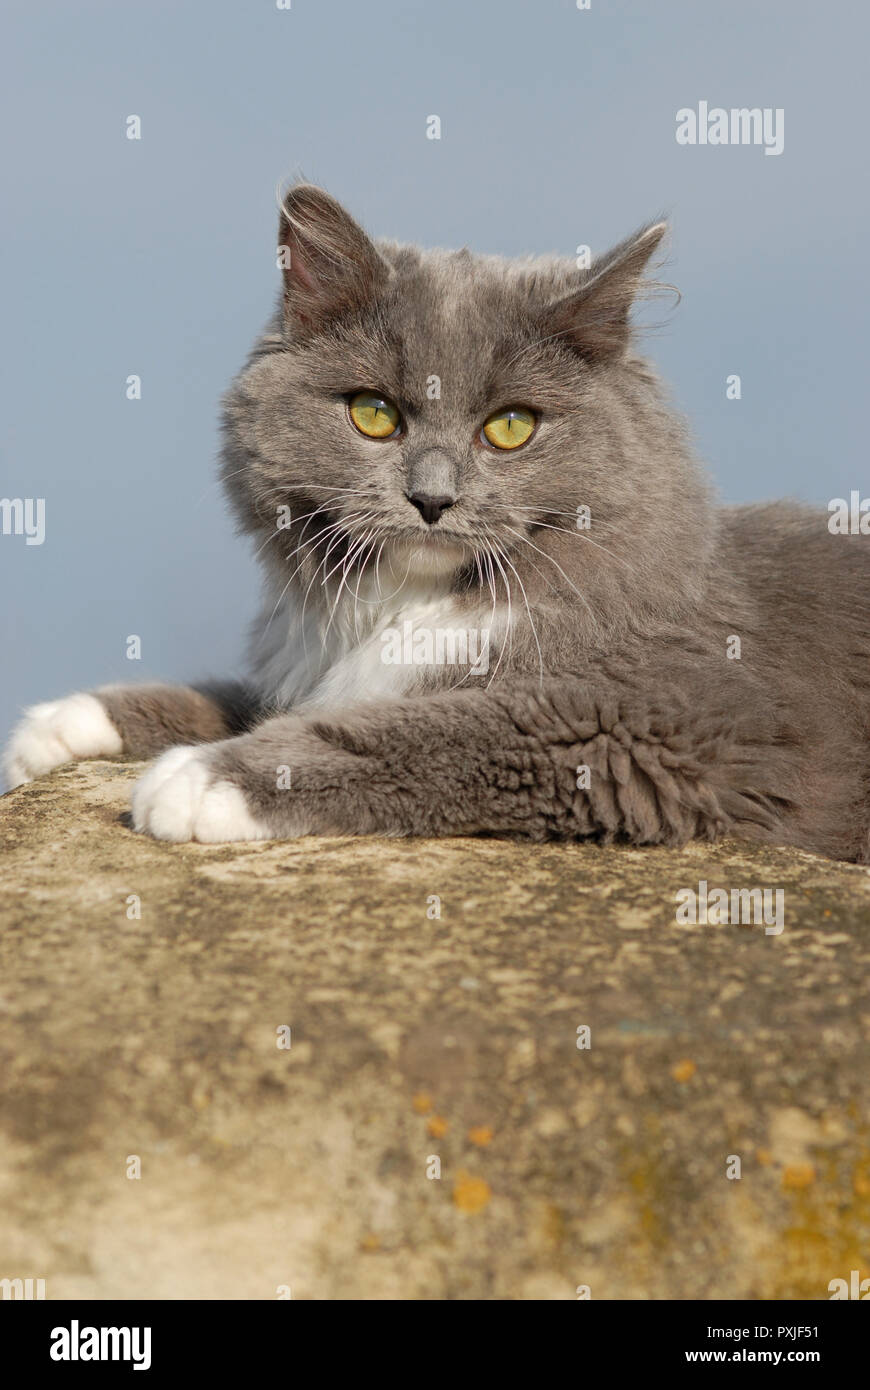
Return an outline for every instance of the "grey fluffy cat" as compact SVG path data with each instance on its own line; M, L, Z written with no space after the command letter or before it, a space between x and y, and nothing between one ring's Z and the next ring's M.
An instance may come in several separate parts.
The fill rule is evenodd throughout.
M282 305L226 397L223 477L240 525L255 538L265 573L265 606L253 639L249 685L111 687L33 708L13 735L5 766L14 785L75 756L162 754L133 789L133 824L162 839L214 841L321 834L437 835L495 833L534 839L596 837L669 844L728 833L870 863L870 539L829 533L824 516L792 504L716 509L680 424L633 343L629 312L665 227L658 223L626 241L585 271L554 258L513 261L372 241L327 193L303 184L287 194L279 228L284 261Z

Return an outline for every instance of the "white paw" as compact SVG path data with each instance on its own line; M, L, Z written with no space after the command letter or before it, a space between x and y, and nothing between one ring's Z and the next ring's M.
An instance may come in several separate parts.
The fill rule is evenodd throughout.
M101 702L90 693L77 693L56 701L31 706L14 730L3 756L3 769L10 789L30 781L60 765L75 759L119 755L123 750L122 740Z
M205 843L213 843L270 838L269 830L250 814L244 795L228 781L213 780L206 751L196 746L182 746L171 749L158 758L133 787L132 808L134 829L150 833L154 838L179 842L194 840Z

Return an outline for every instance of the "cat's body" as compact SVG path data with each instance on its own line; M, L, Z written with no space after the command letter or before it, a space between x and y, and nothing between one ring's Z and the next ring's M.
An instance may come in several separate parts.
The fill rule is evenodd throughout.
M282 305L227 397L223 476L241 526L255 537L266 577L264 610L252 637L250 681L243 686L116 688L33 709L12 739L6 765L14 784L74 756L171 751L151 768L133 792L136 825L164 838L213 840L323 833L447 834L484 832L544 837L623 836L637 843L672 842L727 831L870 863L870 537L829 534L826 515L790 504L716 509L684 435L649 369L633 352L627 314L662 227L649 228L584 273L558 260L512 262L374 243L319 189L294 189L282 214L281 244L290 251ZM369 434L368 425L396 418L394 433Z

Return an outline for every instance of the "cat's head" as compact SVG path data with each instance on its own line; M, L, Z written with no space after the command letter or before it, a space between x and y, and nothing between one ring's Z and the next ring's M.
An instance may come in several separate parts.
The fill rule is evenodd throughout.
M559 257L513 260L372 241L343 208L316 186L298 185L284 198L278 235L283 287L280 310L226 399L224 477L242 525L261 537L263 558L279 582L353 564L424 576L465 575L472 584L482 554L508 556L534 591L543 588L532 572L546 569L553 588L563 587L558 571L604 602L626 589L626 564L647 592L654 572L684 563L705 508L705 494L679 425L663 404L652 373L633 352L630 310L666 225L650 225L583 270Z

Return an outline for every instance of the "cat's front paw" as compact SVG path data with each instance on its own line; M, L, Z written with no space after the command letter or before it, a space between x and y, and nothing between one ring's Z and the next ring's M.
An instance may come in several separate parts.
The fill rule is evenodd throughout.
M60 765L76 759L117 756L123 752L122 738L100 700L91 694L82 692L51 702L42 703L29 708L13 732L3 756L3 770L10 789L28 782Z
M199 746L183 746L170 749L155 761L134 786L132 794L132 812L134 828L158 839L180 842L194 840L205 844L270 838L269 828L254 818L242 791L213 772L210 750Z

